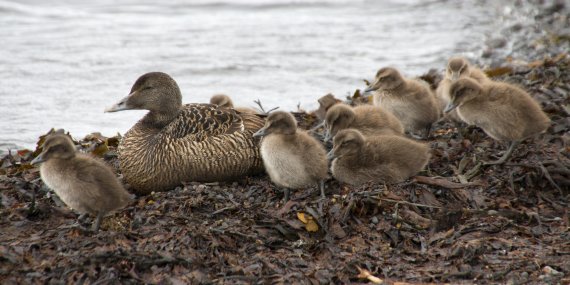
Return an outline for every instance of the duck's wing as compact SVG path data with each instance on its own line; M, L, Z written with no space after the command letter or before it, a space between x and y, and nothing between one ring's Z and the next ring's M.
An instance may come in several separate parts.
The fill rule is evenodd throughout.
M163 134L173 138L181 138L190 139L194 141L201 141L209 137L235 133L245 131L245 125L241 114L232 109L226 108L222 108L216 105L208 104L186 104L181 110L177 117L166 127L162 131Z

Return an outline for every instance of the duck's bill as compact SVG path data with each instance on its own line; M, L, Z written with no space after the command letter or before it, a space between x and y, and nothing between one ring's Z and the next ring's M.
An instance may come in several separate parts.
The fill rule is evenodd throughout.
M334 154L334 149L332 150L329 152L328 151L327 158L328 160L332 160L336 158L336 156Z
M45 161L43 158L43 153L41 153L29 163L32 165L33 165L41 163Z
M257 131L257 132L253 134L253 137L262 137L266 135L267 135L267 130L266 128L262 128Z
M369 93L377 90L379 88L377 87L376 87L372 85L370 86L368 86L364 91L364 93Z
M455 104L449 103L444 110L444 113L448 113L455 109L458 106Z
M114 112L126 110L130 110L132 109L127 103L129 98L135 94L137 92L135 91L122 99L112 106L105 109L105 112Z

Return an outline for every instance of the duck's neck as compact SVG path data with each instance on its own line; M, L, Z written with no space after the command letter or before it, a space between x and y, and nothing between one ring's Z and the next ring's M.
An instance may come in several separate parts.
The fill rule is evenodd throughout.
M164 128L166 126L175 119L178 115L180 108L179 108L168 111L151 111L146 114L142 119L142 123L149 127L160 129Z

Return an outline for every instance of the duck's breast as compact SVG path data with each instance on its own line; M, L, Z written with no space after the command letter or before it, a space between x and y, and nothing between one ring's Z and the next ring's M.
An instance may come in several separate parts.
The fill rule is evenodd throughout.
M85 198L82 193L84 184L81 177L78 177L77 172L68 165L65 165L63 161L57 161L51 160L42 164L40 168L40 174L42 179L47 186L55 192L58 196L66 205L80 213L86 213L95 214L96 211L83 202Z
M282 138L278 135L269 135L262 140L261 147L261 155L267 172L274 183L280 186L294 189L303 187L309 185L312 181L312 180L307 173L304 168L303 158L302 158L295 153L292 148L282 141Z

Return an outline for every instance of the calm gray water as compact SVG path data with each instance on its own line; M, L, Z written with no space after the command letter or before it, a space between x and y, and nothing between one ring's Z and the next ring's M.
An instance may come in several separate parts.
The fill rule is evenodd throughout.
M304 109L316 108L316 98L330 92L340 97L363 85L362 78L372 78L377 69L386 65L398 67L407 75L418 75L432 68L443 68L446 58L457 53L476 58L487 36L504 25L504 15L509 1L357 1L353 0L323 1L286 0L270 1L253 0L171 1L127 0L118 4L113 0L74 1L70 0L41 1L37 0L0 1L0 115L0 149L20 147L34 147L37 137L53 127L67 129L77 139L97 130L108 136L125 132L143 115L144 111L130 111L108 114L102 113L105 108L126 95L139 75L151 71L163 71L172 75L181 87L185 102L207 102L213 93L226 93L233 97L236 105L253 106L253 101L259 97L267 109L278 106L286 110L295 110L298 103Z

